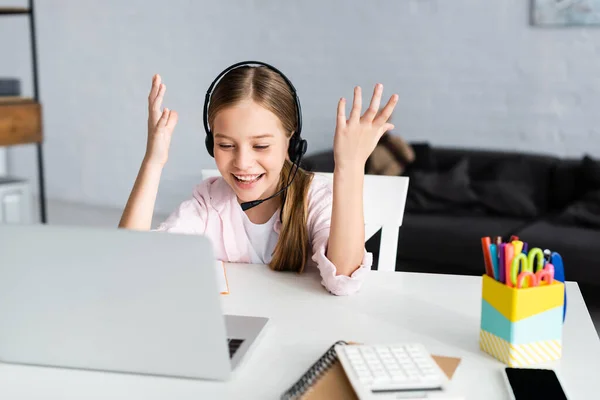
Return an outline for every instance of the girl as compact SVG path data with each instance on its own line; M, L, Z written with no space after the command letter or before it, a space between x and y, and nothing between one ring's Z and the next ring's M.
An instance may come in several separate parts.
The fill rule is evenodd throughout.
M364 248L363 188L365 162L383 133L394 128L388 121L399 98L394 94L378 114L383 88L381 84L376 84L370 105L361 117L362 99L360 86L355 88L352 107L348 120L345 113L346 100L342 98L338 103L334 145L335 166L333 184L298 168L289 157L289 142L300 123L293 88L277 70L266 65L256 66L243 65L227 72L216 85L207 106L209 144L222 177L206 179L195 188L192 198L182 203L156 230L161 231L207 235L213 243L216 257L224 261L268 264L272 270L302 272L307 264L317 264L325 289L336 295L349 295L358 290L372 263L372 257ZM156 74L148 99L149 108L147 148L140 170L119 224L121 228L149 231L161 173L167 161L171 137L179 116L174 110L161 109L166 87ZM291 185L280 195L244 211L239 204L270 197L287 186L292 176Z

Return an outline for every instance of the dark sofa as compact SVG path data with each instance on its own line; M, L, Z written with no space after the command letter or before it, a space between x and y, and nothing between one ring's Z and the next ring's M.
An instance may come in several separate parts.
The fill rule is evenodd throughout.
M514 234L531 246L546 248L559 252L563 256L567 279L600 287L600 163L589 158L563 159L548 155L469 149L431 147L421 143L413 143L418 157L404 174L411 178L403 225L400 229L399 236L396 270L422 272L480 275L484 273L480 237L485 236L502 236L505 240ZM334 163L332 150L306 156L302 166L311 171L333 172ZM379 244L379 233L366 243L367 250L373 253L376 269Z

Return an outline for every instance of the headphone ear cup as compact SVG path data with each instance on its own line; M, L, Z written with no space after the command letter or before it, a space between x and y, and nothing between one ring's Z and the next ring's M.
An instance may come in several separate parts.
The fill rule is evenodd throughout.
M297 155L299 158L300 159L304 156L307 150L308 144L307 146L307 141L303 139L300 139L298 143L298 150Z
M289 158L294 163L302 158L306 152L307 148L307 141L303 139L299 139L295 134L290 140L288 151Z
M214 158L214 142L213 138L212 133L210 133L206 135L205 142L206 148L210 156Z
M298 146L298 141L296 135L294 134L290 139L289 143L288 152L289 157L293 164L294 161L295 162L297 154Z

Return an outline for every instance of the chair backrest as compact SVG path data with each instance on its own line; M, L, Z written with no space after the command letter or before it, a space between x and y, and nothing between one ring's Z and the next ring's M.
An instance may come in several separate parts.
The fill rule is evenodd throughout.
M380 230L382 231L378 264L378 271L394 271L396 267L396 258L399 229L402 224L409 184L409 178L398 176L365 175L363 189L363 207L365 226L365 242ZM203 179L221 176L218 170L212 169L201 170ZM315 174L333 181L333 173L315 172Z
M386 226L395 226L399 227L402 225L404 212L408 191L409 181L409 177L395 176L371 175L367 174L364 179L363 192L363 201L365 225L373 225L381 227ZM315 172L316 174L325 176L333 180L333 173Z
M366 225L387 226L400 226L402 225L409 183L409 177L393 176L371 175L365 175L363 195L364 217ZM220 172L216 169L204 169L201 171L203 180L212 177L217 177L221 176ZM333 180L333 173L315 172L315 174L323 176Z

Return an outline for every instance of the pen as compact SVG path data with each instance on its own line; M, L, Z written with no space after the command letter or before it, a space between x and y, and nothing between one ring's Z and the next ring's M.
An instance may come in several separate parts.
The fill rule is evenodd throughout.
M505 273L504 277L505 279L505 283L507 286L512 288L514 286L511 279L511 266L514 255L514 249L512 244L508 242L505 246L505 256L504 263L505 263L504 267Z
M494 278L492 263L492 261L490 251L491 240L490 237L482 237L481 239L483 255L484 257L484 261L486 272L487 275L493 278Z
M497 246L496 244L491 244L490 247L490 252L494 277L495 280L499 281L500 277L499 268L499 264Z
M502 243L497 247L499 259L499 277L498 281L502 283L505 283L506 279L505 278L505 274L506 270L505 265L505 249L506 243Z
M523 246L523 242L519 240L513 240L512 243L514 250L514 255L516 256L521 253L522 253Z

